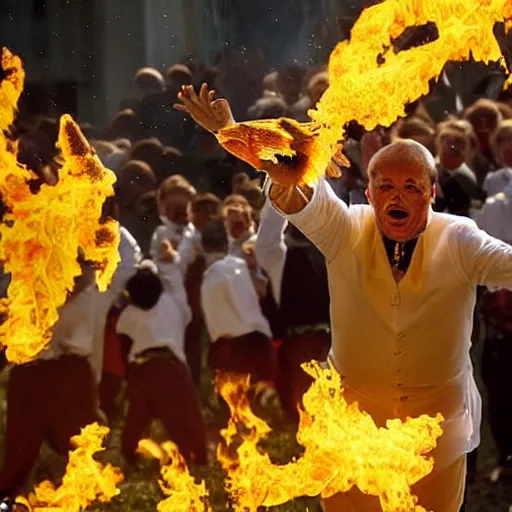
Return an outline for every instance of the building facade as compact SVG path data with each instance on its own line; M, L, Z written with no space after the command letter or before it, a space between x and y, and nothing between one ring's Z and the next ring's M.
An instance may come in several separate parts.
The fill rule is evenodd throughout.
M48 115L70 112L81 121L103 128L124 99L132 95L132 76L141 66L150 65L162 70L189 54L194 54L207 64L215 63L226 50L236 53L240 59L257 53L264 56L266 69L295 60L305 63L324 62L340 35L336 17L354 19L364 3L357 0L200 0L1 0L0 5L0 45L9 47L22 57L27 74L25 100L30 110Z

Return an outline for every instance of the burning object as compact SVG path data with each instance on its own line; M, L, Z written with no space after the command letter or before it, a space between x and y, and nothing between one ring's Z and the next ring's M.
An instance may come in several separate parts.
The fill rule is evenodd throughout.
M161 477L159 481L160 489L167 497L157 505L158 512L211 512L208 502L208 492L204 481L197 483L189 471L185 460L180 453L176 445L168 440L160 445L149 439L139 440L138 452L156 459L161 463Z
M85 258L95 264L97 285L101 291L106 290L119 261L118 249L119 237L117 223L111 220L100 224L102 206L105 199L113 194L114 174L104 168L73 120L67 114L61 117L58 143L63 163L59 171L58 182L53 186L44 184L36 195L31 192L29 182L36 177L32 171L17 161L17 146L6 134L14 120L18 100L23 90L24 74L20 59L4 48L0 59L5 77L0 87L0 194L8 210L0 227L0 258L4 265L4 271L12 275L7 298L1 305L1 312L7 319L0 327L0 344L5 346L7 359L17 364L29 361L44 349L51 339L51 329L58 317L58 308L64 304L68 293L73 288L74 278L82 273L77 258L79 249L83 251Z
M331 159L340 149L346 124L351 121L356 121L369 131L379 125L388 126L405 114L405 106L429 92L430 80L437 80L447 62L467 60L471 57L485 63L496 61L509 71L508 65L493 31L497 23L503 23L508 32L512 27L512 2L505 0L387 0L364 10L352 29L349 39L338 44L330 56L329 67L329 86L315 108L309 111L312 123L300 123L290 119L262 120L230 124L215 133L220 144L228 151L258 169L270 171L275 182L283 185L312 184L330 169ZM394 44L409 27L435 26L435 37L424 44L399 51ZM187 107L187 90L180 97ZM198 100L192 96L188 101L198 104Z
M301 496L315 496L330 497L339 492L346 492L356 485L363 493L378 496L384 512L424 512L424 508L417 504L417 498L411 494L410 487L432 471L434 462L428 455L435 447L438 439L442 434L442 416L412 418L402 421L398 419L388 420L385 428L377 427L370 415L360 410L357 403L348 403L345 398L340 375L332 369L325 369L316 363L308 363L303 367L315 380L303 398L304 408L301 412L297 439L304 448L304 455L286 465L276 465L258 447L258 443L270 433L269 425L252 413L247 396L249 383L247 379L220 375L217 381L218 389L229 406L231 415L227 428L222 432L225 443L218 446L217 456L227 474L227 487L233 500L235 512L256 512L260 506L276 506ZM234 442L238 445L235 452L229 448Z
M25 506L29 512L42 512L50 510L54 512L80 512L95 502L108 503L120 492L117 486L124 479L120 470L108 464L104 465L94 459L95 454L104 450L102 444L109 431L107 427L92 424L82 429L81 434L72 438L71 442L76 448L69 453L69 460L61 487L55 488L50 481L44 481L37 486L27 499L18 497L14 506Z

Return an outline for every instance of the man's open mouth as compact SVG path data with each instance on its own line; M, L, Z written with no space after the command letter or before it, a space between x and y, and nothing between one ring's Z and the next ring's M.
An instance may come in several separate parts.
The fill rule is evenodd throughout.
M394 219L399 220L406 219L409 215L407 211L401 209L393 208L388 211L388 215L389 215Z

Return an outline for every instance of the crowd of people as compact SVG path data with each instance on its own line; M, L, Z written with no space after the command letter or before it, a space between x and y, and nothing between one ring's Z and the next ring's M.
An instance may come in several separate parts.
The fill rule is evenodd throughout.
M110 425L122 418L122 452L128 462L136 461L138 441L144 437L152 420L158 418L189 464L205 464L208 458L208 439L200 393L201 382L219 372L251 376L251 401L264 407L270 395L277 395L287 422L298 423L301 398L311 382L300 365L311 360L325 361L330 349L329 290L324 256L304 235L278 214L265 197L262 174L224 152L214 137L173 106L182 86L205 83L222 94L214 71L192 62L172 65L165 73L146 66L133 76L138 96L124 100L103 134L88 125L82 129L104 165L116 174L115 196L105 202L103 215L120 221L120 264L107 293L97 292L92 266L79 254L83 272L59 313L50 345L34 361L9 368L4 460L0 476L0 495L13 496L22 487L39 454L40 445L46 440L57 451L67 453L70 438L99 417ZM412 139L424 145L437 160L435 211L474 218L483 231L512 244L512 103L504 97L500 100L483 98L435 123L422 101L410 106L408 115L389 127L366 133L356 124L348 125L344 152L350 163L340 179L329 179L333 190L349 205L364 203L369 159L382 146L401 139ZM508 370L512 355L512 296L509 291L482 289L475 315L474 343L483 339L482 377L488 392L488 417L499 457L489 478L495 482L512 469L512 377ZM260 98L237 114L239 119L293 118L302 122L330 84L326 69L311 69L295 64L268 73L260 85ZM57 120L41 119L35 125L18 127L19 159L34 171L33 190L58 181ZM468 478L475 476L477 452L468 462Z

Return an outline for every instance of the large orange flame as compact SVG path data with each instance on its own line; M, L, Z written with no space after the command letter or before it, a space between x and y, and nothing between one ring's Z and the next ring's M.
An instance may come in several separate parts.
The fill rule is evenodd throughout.
M429 81L438 78L447 62L468 60L471 54L475 60L484 62L499 61L506 69L506 64L493 31L496 22L505 22L506 31L512 28L512 2L507 0L387 0L363 11L352 30L350 40L339 43L330 56L329 67L330 85L315 109L308 112L314 123L301 124L288 119L256 121L236 124L220 131L217 135L219 142L227 150L259 169L269 170L276 180L284 184L299 183L311 184L324 174L332 157L337 151L342 140L346 123L354 119L370 131L378 125L388 126L405 113L404 106L429 92ZM437 26L439 37L428 44L395 53L392 42L409 27L424 25L431 21Z
M397 419L389 420L385 428L378 428L368 414L361 411L356 403L348 405L345 399L340 377L333 369L322 369L317 363L308 363L304 368L316 380L304 396L304 410L301 415L297 439L306 451L300 458L285 465L275 465L258 447L258 442L270 433L268 425L251 412L247 396L249 383L247 379L219 375L217 382L218 388L229 406L232 415L227 428L221 433L226 443L219 445L217 457L228 474L227 487L233 499L235 512L256 512L259 506L275 506L300 496L317 496L329 497L339 492L345 492L356 486L364 493L379 497L384 512L397 512L424 511L410 491L410 487L432 471L434 460L425 456L435 447L442 432L440 424L443 420L441 414L434 418L423 416L403 421ZM239 445L234 452L233 445Z
M81 434L72 438L71 441L75 448L69 455L69 459L62 485L56 489L50 481L45 481L37 486L27 499L18 497L17 501L25 505L32 512L80 512L95 502L108 503L121 492L117 487L123 480L123 476L120 470L108 464L104 466L93 458L94 454L104 450L102 444L109 431L107 427L92 424L82 429Z
M7 346L6 355L11 362L22 363L32 359L47 345L51 338L51 329L58 317L58 308L64 304L68 291L73 288L74 280L82 271L77 259L78 248L82 248L86 258L97 265L97 284L101 291L106 289L119 261L118 248L119 238L117 224L113 221L99 224L103 201L113 194L114 174L104 168L70 116L61 117L58 144L63 161L57 186L43 185L37 195L30 192L28 181L34 178L34 174L16 160L16 147L5 135L14 119L18 100L23 88L24 74L20 59L4 48L2 55L2 67L7 75L0 86L0 193L9 210L0 229L0 258L4 263L5 271L11 273L11 283L8 290L8 298L3 306L8 318L0 327L0 344Z
M149 439L144 439L138 442L138 452L152 457L160 461L161 469L161 477L159 484L162 492L168 497L158 503L157 508L158 512L210 512L211 508L208 504L208 494L204 480L198 483L189 472L186 462L173 442L167 441L160 445Z

